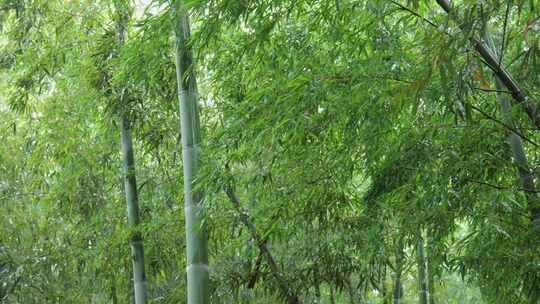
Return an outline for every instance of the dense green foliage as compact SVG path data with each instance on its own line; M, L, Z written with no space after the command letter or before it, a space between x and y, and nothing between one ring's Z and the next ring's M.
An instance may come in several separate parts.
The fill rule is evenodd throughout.
M533 0L452 1L448 14L445 0L181 0L128 1L0 0L0 303L134 303L131 240L143 236L148 303L185 303L188 294L183 180L194 188L196 206L204 210L202 226L207 228L210 271L209 303L539 303L540 291L540 199L537 186L540 162L538 124L540 89L540 2ZM179 80L189 86L197 79L201 141L200 167L187 175L181 135L196 132L181 129L175 56L185 48L193 51L193 64L184 62ZM140 224L128 226L121 148L121 117L130 122L135 156L138 193ZM191 16L192 36L184 45L174 38L180 15ZM121 22L126 22L125 40L118 42ZM187 229L204 234L194 224ZM509 74L516 87L504 79Z

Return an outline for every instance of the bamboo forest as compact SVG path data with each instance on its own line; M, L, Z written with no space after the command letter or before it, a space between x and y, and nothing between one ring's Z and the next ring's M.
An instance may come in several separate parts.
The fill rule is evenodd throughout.
M540 0L0 0L0 303L13 304L249 304L539 304L540 295Z

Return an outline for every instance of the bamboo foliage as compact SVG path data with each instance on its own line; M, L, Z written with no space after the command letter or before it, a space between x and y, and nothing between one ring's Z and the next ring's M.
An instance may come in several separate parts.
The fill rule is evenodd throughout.
M0 117L0 301L4 303L224 303L416 303L420 301L458 303L522 304L534 302L540 295L539 243L531 237L538 199L538 183L540 135L530 121L538 95L540 61L538 5L531 1L439 1L451 14L443 13L435 1L316 1L294 0L241 1L228 0L138 1L133 17L122 14L129 1L0 0L3 36L0 51ZM482 19L494 28L495 45L480 33ZM178 220L176 201L185 190L185 220ZM202 107L199 121L197 90L212 100ZM188 14L196 28L190 38ZM507 82L490 82L491 73ZM183 191L177 184L184 169ZM178 151L181 131L183 151ZM417 244L421 233L426 244ZM184 166L177 164L182 153ZM119 164L124 162L120 181Z

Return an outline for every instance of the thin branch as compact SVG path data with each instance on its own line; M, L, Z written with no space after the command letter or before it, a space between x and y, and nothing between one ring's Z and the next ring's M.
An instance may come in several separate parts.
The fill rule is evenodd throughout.
M477 90L485 92L490 92L500 93L511 94L511 92L506 90L490 89L483 88L477 87L473 87L474 90Z
M536 147L539 147L540 145L525 136L518 130L512 127L501 121L477 107L471 104L471 108L478 112L488 119L493 121L502 126L506 129L514 133L527 142L531 144Z
M437 29L438 29L438 27L435 23L419 14L419 13L393 0L390 1L390 2L395 5L402 9L402 10L406 11L419 18L423 21L427 23L433 27ZM448 34L447 32L444 33Z
M39 197L42 196L49 194L47 193L40 192L36 193L30 192L28 193L14 193L10 194L0 197L0 200L4 200L5 199L18 197L31 196Z
M522 188L510 187L498 185L493 184L477 180L466 178L465 181L471 182L477 184L487 186L494 189L508 191L508 190L515 191L520 191L532 193L540 193L540 191L527 189Z
M511 1L508 1L507 4L505 15L503 30L501 48L499 54L500 54L499 61L499 68L501 65L503 60L505 48L506 41L506 37L508 22L510 11L510 5Z

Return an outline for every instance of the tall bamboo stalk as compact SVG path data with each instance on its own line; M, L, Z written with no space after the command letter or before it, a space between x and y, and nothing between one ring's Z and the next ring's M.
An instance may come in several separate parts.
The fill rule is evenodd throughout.
M128 118L122 117L121 129L122 157L123 155L125 192L127 204L128 223L130 228L136 229L140 222L137 190L135 174L135 167L133 151L132 138ZM130 239L130 244L132 253L133 277L135 300L135 304L145 304L147 297L146 291L147 285L144 267L144 255L142 238L140 232L135 231Z
M184 193L187 261L187 304L209 304L209 273L207 243L207 230L203 218L203 209L202 205L203 194L199 191L193 189L199 166L200 148L201 137L200 132L200 122L198 108L198 93L196 79L193 69L193 53L188 43L190 36L190 30L188 14L181 6L183 1L177 1L175 9L176 14L174 30L175 34L176 60L176 71L181 122L181 134L183 150Z
M393 295L387 292L386 280L387 276L387 267L386 263L383 267L383 269L382 274L380 279L381 283L381 291L383 299L383 304L390 304L392 300L391 296Z
M142 236L137 230L140 221L136 178L135 173L135 163L130 122L124 110L121 115L121 143L124 177L124 187L127 205L128 226L135 231L130 238L130 245L132 253L133 277L135 304L145 304L147 300L147 284L144 267L144 256ZM117 30L117 47L119 48L123 45L126 33L126 27L129 16L123 7L117 6L118 13ZM120 101L123 102L123 92Z
M432 238L428 236L427 241L426 266L427 278L428 300L429 304L435 304L435 267L436 265L433 256L434 248L434 243Z
M417 281L418 279L419 300L419 304L427 304L427 291L426 276L426 272L424 250L424 242L421 233L419 233L419 237L417 245L417 268L418 276Z
M393 299L392 304L400 304L403 296L403 288L401 279L403 270L404 253L403 250L403 242L402 238L399 238L396 245L396 253L395 270L395 274L393 290Z

